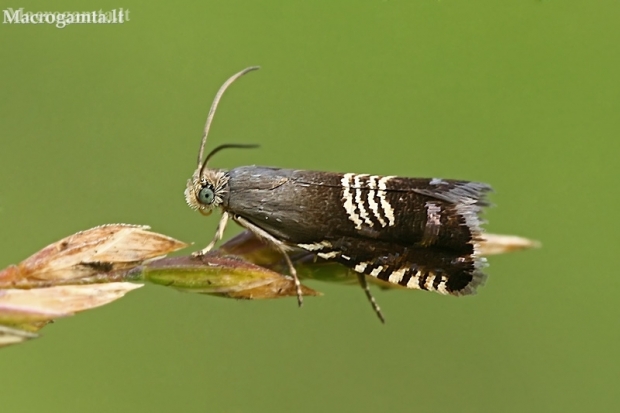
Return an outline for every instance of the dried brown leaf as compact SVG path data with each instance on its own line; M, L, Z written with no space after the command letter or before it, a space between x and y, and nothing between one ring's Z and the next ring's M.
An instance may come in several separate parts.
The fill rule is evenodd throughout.
M28 340L38 337L38 335L33 333L15 328L0 325L0 347L21 343Z
M97 274L135 267L143 261L159 257L188 246L186 244L164 235L148 231L149 227L123 224L111 224L97 227L74 234L50 245L18 264L9 267L0 273L0 288L30 288L29 281L58 281L83 279Z
M540 242L517 236L511 235L487 234L483 234L483 240L479 243L480 255L493 255L517 251L520 250L534 248L538 248L541 246Z
M122 282L116 283L85 285L63 286L26 290L16 289L0 290L0 324L8 324L12 325L32 323L51 320L72 315L78 312L105 305L122 297L128 292L141 287L141 284Z

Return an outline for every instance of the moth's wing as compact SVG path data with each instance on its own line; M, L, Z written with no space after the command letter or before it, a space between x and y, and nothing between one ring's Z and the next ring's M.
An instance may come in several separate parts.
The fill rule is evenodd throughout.
M242 217L284 243L293 245L313 243L335 232L349 231L349 224L341 207L341 191L338 174L252 166L247 166L229 170L229 192L225 200L224 209L231 213ZM321 185L299 181L300 174L306 177L313 175L322 175Z
M472 253L457 252L446 248L406 246L400 244L378 241L356 237L356 238L341 238L338 243L315 252L319 257L332 261L336 261L359 273L375 277L381 280L408 288L435 291L442 294L457 295L467 295L475 292L476 288L483 283L486 277L482 270L486 263L485 258Z
M258 167L240 167L230 171L230 192L226 207L232 213L241 216L283 242L312 252L325 259L338 261L356 271L411 288L420 288L458 295L471 293L484 277L480 270L484 265L484 259L477 254L476 247L481 234L479 212L485 204L484 195L490 189L487 185L474 182L318 172Z
M367 175L343 174L341 180L341 204L353 229L346 236L308 245L322 258L336 261L360 273L376 277L384 281L410 288L436 291L443 294L460 295L472 294L484 281L485 275L482 270L487 261L478 254L478 247L482 233L480 215L483 207L489 205L484 196L492 189L484 183L453 180L372 176ZM302 181L314 185L324 185L324 180L310 176Z

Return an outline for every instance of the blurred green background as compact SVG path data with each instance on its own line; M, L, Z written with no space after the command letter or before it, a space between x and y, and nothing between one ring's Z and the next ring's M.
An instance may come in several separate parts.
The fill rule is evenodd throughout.
M209 147L226 142L261 143L261 150L222 152L211 165L228 168L250 164L334 171L479 180L493 185L495 206L486 213L488 231L526 236L543 241L543 249L491 257L487 284L473 297L459 299L416 291L375 292L389 322L381 326L359 289L315 282L308 284L326 294L297 309L295 299L244 302L182 293L150 285L113 304L60 321L42 330L43 338L0 351L0 408L4 412L217 412L284 411L549 412L617 411L620 402L617 256L620 107L620 4L616 1L339 1L204 1L185 4L103 0L86 6L78 1L0 3L6 7L37 11L130 9L130 21L120 25L75 25L60 29L50 25L0 25L0 195L1 267L20 261L42 247L76 231L104 223L121 222L150 225L155 230L202 247L210 240L218 220L188 210L182 192L193 170L203 124L214 93L227 77L250 64L263 66L234 85L224 99L212 129ZM232 224L225 238L240 230Z

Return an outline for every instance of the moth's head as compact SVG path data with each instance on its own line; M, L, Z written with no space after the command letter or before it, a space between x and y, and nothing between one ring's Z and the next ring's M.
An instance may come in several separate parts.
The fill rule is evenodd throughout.
M203 155L210 126L215 112L222 95L229 85L248 72L259 69L257 66L249 67L234 75L230 78L221 86L214 99L209 112L205 126L198 157L198 166L192 177L187 183L185 194L186 202L191 208L199 211L204 215L209 215L213 209L222 205L228 193L228 185L229 177L226 171L208 168L208 163L212 156L223 149L230 148L254 148L258 145L230 144L221 145L212 150L203 160Z
M191 178L187 182L185 193L186 202L192 209L197 210L204 215L208 215L212 212L214 208L221 206L228 192L228 182L229 178L225 170L207 169L201 172L198 168Z

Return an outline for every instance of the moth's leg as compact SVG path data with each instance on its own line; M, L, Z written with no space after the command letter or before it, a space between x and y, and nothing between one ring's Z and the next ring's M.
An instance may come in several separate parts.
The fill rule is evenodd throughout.
M382 323L385 323L385 319L378 304L370 291L365 275L366 274L356 273L359 282L365 293L367 298L376 314Z
M289 268L290 274L294 279L299 306L301 307L303 303L303 296L300 282L295 268L286 250L288 247L281 241L277 239L267 232L240 216L235 216L233 219L242 226L253 232L256 236L269 242L283 255Z
M222 237L228 221L229 219L229 214L224 211L219 222L216 232L213 239L206 247L199 251L194 252L192 255L195 256L199 256L204 255L209 252Z

